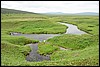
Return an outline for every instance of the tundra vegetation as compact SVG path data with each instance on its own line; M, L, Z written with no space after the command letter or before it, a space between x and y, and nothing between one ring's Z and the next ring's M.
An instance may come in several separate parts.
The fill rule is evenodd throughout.
M4 66L99 66L99 16L93 16L75 15L50 15L34 14L24 13L26 14L7 13L2 14L1 12L1 65ZM50 56L51 60L49 61L45 60L40 62L30 62L25 59L27 54L31 51L30 47L25 44L33 43L37 43L40 41L33 39L29 39L24 37L10 36L10 32L17 32L31 34L60 34L63 36L56 36L53 38L48 39L44 44L44 42L40 42L38 46L38 53L42 55L50 54ZM63 34L65 32L68 27L65 26L58 23L56 22L61 22L68 23L76 25L79 29L84 31L88 33L88 34L79 35ZM62 47L69 50L60 50L59 46L60 47Z

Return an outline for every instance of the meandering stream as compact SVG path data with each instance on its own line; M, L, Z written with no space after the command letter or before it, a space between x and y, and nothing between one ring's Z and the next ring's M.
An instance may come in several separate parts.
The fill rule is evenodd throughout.
M50 60L50 55L48 55L44 56L37 53L38 47L38 43L34 43L36 44L27 44L31 47L32 51L29 53L30 54L26 56L26 60L29 61L41 61L46 60Z
M77 35L75 34L81 35L82 34L86 34L86 32L82 31L77 28L77 26L71 24L65 23L58 22L61 24L68 26L68 29L66 29L66 33L64 34L73 34Z
M50 55L48 55L44 56L37 53L38 47L38 43L34 43L36 44L28 44L28 47L29 45L32 51L29 53L30 54L26 56L26 60L29 61L37 61L50 60ZM35 39L40 41L41 42L45 41L46 40L55 36L59 36L62 34L24 34L13 32L11 32L11 35L14 36L23 36L31 39ZM77 26L70 24L58 22L58 23L68 26L68 29L65 30L67 31L63 34L77 34L79 35L84 34L88 34L86 33L85 32L78 29ZM60 47L61 50L69 50L67 49Z

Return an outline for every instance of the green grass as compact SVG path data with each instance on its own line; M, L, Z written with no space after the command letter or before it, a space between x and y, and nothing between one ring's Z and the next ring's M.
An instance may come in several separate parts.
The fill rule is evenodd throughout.
M26 62L19 65L24 66L99 66L99 51L98 53L99 49L98 45L93 45L95 46L87 47L86 48L82 50L68 51L60 51L54 52L51 56L51 60L49 61L33 62Z
M64 33L66 28L66 26L62 25L61 27L61 25L54 22L51 22L48 20L49 21L45 20L47 21L41 20L37 21L29 21L19 22L24 24L22 25L18 28L14 29L15 33L17 30L17 32L28 33L32 33L36 34L36 33L40 34L41 33L45 34L54 33ZM29 23L30 23L30 24L29 25ZM59 28L59 26L60 26L60 27ZM63 29L63 30L62 31L62 29Z
M67 16L69 17L65 17L64 20L61 20L62 22L69 23L73 24L78 26L78 28L90 34L95 35L100 35L98 34L99 32L99 17L97 16Z
M63 62L66 66L67 64L73 66L71 65L76 66L78 66L76 65L80 66L84 65L82 66L90 66L94 65L92 66L97 65L95 66L99 65L99 54L98 49L99 51L98 46L99 45L93 45L95 46L88 47L82 50L68 51L59 51L52 54L51 59L55 61L60 60L62 60L62 64Z
M53 21L48 19L44 20L41 20L41 17L38 19L31 18L35 15L33 13L33 16L30 16L29 19L26 19L27 17L24 18L23 16L21 18L18 16L19 19L13 19L14 20L10 19L14 17L14 16L8 19L9 20L6 19L5 21L6 16L4 14L4 20L1 21L1 29L8 29L6 30L14 32L29 33L35 33L39 34L43 33L47 34L54 33L54 34L59 33L64 33L65 32L67 27L63 25L57 23ZM23 13L24 16L27 16L27 14L24 15ZM15 18L16 18L16 14L15 13Z
M77 15L72 16L68 15L69 16L63 15L54 16L35 14L1 14L1 65L4 66L99 66L99 29L99 17L97 16L75 16ZM63 25L56 23L60 21L67 23L70 23L78 26L79 29L83 30L88 33L90 34L86 35L71 35L65 34L61 36L57 36L48 40L44 43L39 43L38 52L39 53L43 55L50 54L51 54L50 58L52 59L49 61L43 60L45 61L37 62L29 62L25 60L26 55L30 52L30 50L29 46L24 45L30 43L35 43L39 41L35 40L31 40L27 38L23 37L9 36L10 32L14 32L29 33L29 34L31 33L44 34L42 33L49 34L63 33L65 32L67 27ZM63 51L65 50L60 50L59 47L61 47L73 49L74 50Z
M39 48L38 53L42 55L51 54L56 51L60 49L59 48L58 46L55 46L49 43L41 42L43 43L39 43L38 50Z
M57 36L51 39L48 39L47 42L49 42L53 44L53 45L57 45L65 48L69 48L74 50L79 49L83 49L88 46L97 45L99 44L99 42L98 38L99 40L98 36L84 35L69 35L71 34L67 35Z
M2 36L1 40L4 41L6 41L10 43L18 45L23 45L21 46L31 43L35 43L40 41L36 40L31 40L24 37L20 37L12 36Z
M12 44L6 41L2 41L1 44L1 65L4 66L12 66L10 65L16 66L23 62L25 62L25 57L28 52L29 54L30 48L29 46L23 46Z

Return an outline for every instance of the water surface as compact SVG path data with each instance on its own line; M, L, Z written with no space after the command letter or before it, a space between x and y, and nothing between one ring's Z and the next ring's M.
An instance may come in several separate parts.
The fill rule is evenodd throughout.
M15 34L12 36L22 36L32 39L39 40L41 42L50 38L54 37L55 36L59 36L61 34Z
M60 36L62 34L28 34L14 33L13 31L12 35L15 36L25 36L25 37L37 40L41 41L39 42L46 40L55 36ZM63 34L76 34L81 35L82 34L86 34L86 32L82 31L77 28L77 26L71 24L58 22L61 24L68 26L68 28L67 28L65 33Z
M41 61L46 60L50 60L50 56L48 55L44 56L37 53L38 47L38 43L34 43L36 44L26 44L30 46L32 51L29 53L30 54L26 56L26 60L29 61Z
M81 35L82 34L86 34L86 32L82 31L77 28L77 26L71 24L65 23L61 23L60 21L60 25L61 24L68 26L68 29L66 29L66 33L64 34L76 34Z
M30 54L26 56L26 60L29 61L37 61L50 60L50 56L48 55L44 56L37 53L38 47L38 43L34 43L36 44L28 44L28 47L29 45L32 51L29 53ZM39 40L41 42L46 40L55 36L59 36L62 34L20 34L22 33L11 32L11 35L14 36L22 36L32 39ZM87 34L85 32L78 29L77 26L70 24L58 22L61 24L68 26L68 28L67 28L65 33L63 34L76 34L80 35L83 34ZM61 47L59 48L62 50L68 50Z

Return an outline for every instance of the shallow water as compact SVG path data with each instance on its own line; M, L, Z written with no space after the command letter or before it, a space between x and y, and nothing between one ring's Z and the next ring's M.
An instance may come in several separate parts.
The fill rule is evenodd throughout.
M81 35L82 34L86 34L86 32L82 31L77 28L77 26L71 24L65 23L61 23L60 21L60 25L61 24L68 26L68 29L66 29L66 33L64 34L76 34Z
M32 51L29 53L30 54L26 56L26 60L29 61L41 61L46 60L50 60L50 56L48 55L44 56L37 53L38 47L38 43L34 43L36 44L27 44L31 47Z
M12 36L24 36L31 39L39 40L41 42L50 38L54 37L55 36L59 36L61 34L16 34Z
M29 54L29 55L26 56L26 60L29 61L37 61L50 60L50 56L49 55L43 56L37 53L38 47L38 43L34 43L36 44L28 44L32 50ZM62 34L24 34L18 33L14 32L16 33L12 32L11 31L11 35L14 36L24 36L31 39L40 40L38 41L42 42L46 40L55 36L59 36ZM63 34L76 34L81 35L82 34L86 34L86 33L78 29L77 26L70 24L58 22L61 24L68 26L68 28L67 28L65 33ZM68 50L61 47L59 48L62 50Z
M55 36L60 36L62 34L26 34L16 33L12 33L13 36L25 36L25 37L37 40L41 41L39 42L46 40ZM82 31L77 28L77 26L71 24L58 22L58 23L68 26L68 28L67 28L65 33L63 34L76 34L81 35L82 34L86 34L86 32Z

